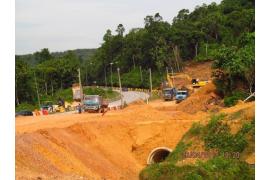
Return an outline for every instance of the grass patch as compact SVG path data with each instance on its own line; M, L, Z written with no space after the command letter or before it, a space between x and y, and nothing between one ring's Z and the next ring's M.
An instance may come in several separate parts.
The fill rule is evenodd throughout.
M234 120L239 118L243 115L244 111L242 110L240 110L236 112L231 114L228 118L230 120Z
M190 128L188 132L189 132L189 134L193 136L200 135L202 132L203 134L204 126L197 122L195 123L193 123L191 128Z
M226 107L230 107L236 105L237 101L240 100L244 100L245 98L246 96L247 98L247 93L239 91L236 91L231 94L233 95L227 96L224 98L224 104Z
M177 166L170 163L168 164L164 163L151 165L142 170L139 176L140 180L177 180L179 179L188 180L219 179L230 180L228 179L250 180L255 178L255 170L246 163L235 159L230 159L219 156L209 160L205 162L198 162L194 165Z
M27 110L30 111L34 111L35 109L39 109L38 106L39 105L35 105L27 103L21 103L21 104L16 106L15 109L16 112Z
M165 161L171 163L176 163L178 161L183 159L183 154L190 145L191 147L191 143L185 143L182 141L180 141L177 145L176 147L169 155L166 159Z
M222 119L221 116L213 116L212 118L206 127L206 133L204 137L204 142L207 150L208 149L217 149L221 152L241 152L245 149L248 144L247 140L246 139L246 134L250 132L253 128L255 134L255 123L249 123L243 124L241 129L234 135L233 136L230 132L230 127L226 124L224 122L220 121Z
M222 179L226 180L229 179L233 179L246 180L255 179L255 169L248 164L233 156L226 156L226 152L230 153L237 152L243 152L249 144L247 140L250 135L255 138L255 118L249 123L243 124L241 129L234 135L230 133L230 127L223 121L227 115L225 113L211 116L211 119L205 127L199 123L194 123L187 133L185 134L172 153L171 152L164 162L148 166L141 171L139 176L140 180L176 180L181 179L185 180ZM191 142L187 143L190 137L199 137L204 143L206 147L206 150L211 149L215 149L220 152L219 156L215 156L211 159L204 162L198 160L195 165L187 165L179 166L175 164L184 158L183 153L192 145ZM240 116L242 112L238 112L232 116Z

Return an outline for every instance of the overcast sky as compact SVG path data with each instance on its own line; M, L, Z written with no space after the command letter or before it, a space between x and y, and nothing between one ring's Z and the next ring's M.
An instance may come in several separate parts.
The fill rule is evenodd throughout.
M144 18L148 15L153 15L158 11L165 21L172 22L173 17L177 15L178 11L184 8L192 11L196 5L209 4L212 2L220 3L221 0L135 0L15 0L16 4L16 54L23 54L32 53L43 48L49 48L50 52L82 48L96 48L101 45L103 36L107 29L111 29L114 34L116 28L119 23L123 24L127 32L132 28L144 26Z

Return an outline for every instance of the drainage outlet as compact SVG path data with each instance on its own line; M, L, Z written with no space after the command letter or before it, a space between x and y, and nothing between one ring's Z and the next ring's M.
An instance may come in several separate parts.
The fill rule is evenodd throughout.
M147 163L148 165L152 164L159 163L165 160L166 158L172 151L170 148L164 147L159 147L154 149L153 149L149 155L147 159Z

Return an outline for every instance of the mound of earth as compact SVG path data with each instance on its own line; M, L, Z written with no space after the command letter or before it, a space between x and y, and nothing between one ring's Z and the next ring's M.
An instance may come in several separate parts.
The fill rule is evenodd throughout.
M181 102L177 108L179 110L184 112L193 114L199 111L207 111L211 109L218 108L218 106L216 106L219 102L220 98L219 97L215 92L216 88L214 84L212 83L208 83L208 84L202 87L185 100Z

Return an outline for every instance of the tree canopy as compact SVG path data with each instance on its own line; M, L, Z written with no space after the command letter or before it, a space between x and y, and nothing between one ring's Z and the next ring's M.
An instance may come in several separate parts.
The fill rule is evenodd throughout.
M159 12L152 15L148 15L143 19L144 23L144 28L134 28L127 32L124 24L117 24L114 30L108 29L104 31L103 41L100 47L90 52L85 50L75 51L69 51L62 53L51 53L45 48L31 55L20 56L16 55L16 93L17 103L35 100L35 94L34 75L36 76L38 87L40 93L48 94L52 93L58 89L70 87L73 82L77 82L77 68L81 67L82 81L85 85L90 85L94 80L100 85L104 85L109 82L110 76L114 79L116 76L116 68L120 67L123 80L123 86L148 87L148 69L151 68L153 75L154 86L158 86L163 77L167 67L176 71L182 71L183 62L193 60L201 61L206 60L214 60L214 68L220 70L214 74L218 83L225 85L220 89L224 95L235 88L236 81L241 81L248 85L250 91L254 91L255 61L254 43L255 35L255 0L223 0L220 4L212 3L208 5L205 4L198 6L191 12L187 9L180 9L177 15L173 18L172 23L165 21ZM141 81L141 71L143 75L143 81Z

